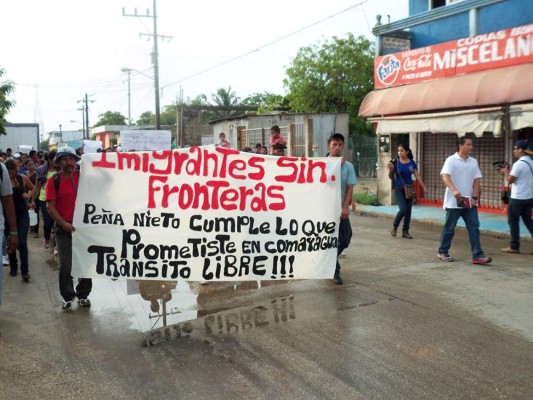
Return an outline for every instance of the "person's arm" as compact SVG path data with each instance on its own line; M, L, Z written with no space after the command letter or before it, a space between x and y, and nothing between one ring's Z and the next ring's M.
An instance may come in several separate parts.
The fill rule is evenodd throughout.
M34 184L34 189L32 193L32 201L34 204L39 196L42 186L41 180L37 179L36 182L35 186Z
M343 204L341 214L341 219L348 219L349 215L350 205L352 201L353 191L353 185L346 185L346 193Z
M284 137L280 136L278 136L278 137L274 142L274 144L278 144L277 143L281 144L286 145L286 139Z
M451 178L451 175L443 172L442 177L443 181L446 186L453 194L456 199L460 200L462 196L461 197L461 192L457 189L453 182Z
M33 192L34 186L26 175L21 175L22 177L23 182L24 192L21 196L25 199L29 199L29 204L28 204L31 209L35 209L35 205L33 201Z
M419 183L425 193L426 189L427 190L425 185L420 174L416 168L414 171L414 174L418 183Z
M473 197L475 197L476 199L473 198L472 201L472 206L477 206L479 202L480 194L481 196L480 182L480 178L476 178L474 181L473 190Z
M500 169L500 171L505 178L507 182L509 185L514 183L516 180L516 176L511 175L509 170L509 166L507 166L505 167Z
M46 200L47 208L47 210L50 216L56 223L60 228L69 233L73 233L75 229L73 225L63 219L59 213L56 208L56 201L54 200Z
M9 228L7 240L8 240L7 244L8 252L12 253L17 250L18 242L18 236L16 218L15 208L12 195L7 195L1 197L2 204L4 209L7 221L7 224Z
M388 163L389 174L388 172L389 178L390 180L394 179L394 170L395 168L393 163L391 162Z

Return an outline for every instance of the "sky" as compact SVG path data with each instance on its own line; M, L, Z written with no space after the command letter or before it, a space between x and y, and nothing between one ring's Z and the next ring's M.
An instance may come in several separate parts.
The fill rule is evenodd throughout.
M130 76L131 119L134 123L144 111L155 111L154 74L151 59L153 40L146 35L153 34L153 18L123 16L123 8L126 14L146 15L147 9L152 16L153 0L25 0L15 1L9 0L2 3L2 22L0 26L0 66L6 70L2 79L15 82L15 92L9 98L17 103L5 119L13 123L39 123L43 139L49 131L82 129L82 100L87 93L89 101L89 122L91 127L105 111L116 111L128 118L128 79L122 68L134 69ZM158 42L161 110L176 101L181 91L185 101L204 93L208 99L220 88L231 88L241 100L252 94L265 92L284 94L283 81L287 69L300 48L327 42L334 36L343 37L348 33L374 40L371 30L379 13L383 16L382 22L399 20L408 16L408 0L272 0L260 2L252 0L194 0L157 0L157 34L173 38Z

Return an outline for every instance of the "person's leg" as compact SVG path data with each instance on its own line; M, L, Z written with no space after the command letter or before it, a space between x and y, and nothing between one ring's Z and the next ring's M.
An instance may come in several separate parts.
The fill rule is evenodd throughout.
M18 267L17 250L15 250L11 253L7 253L8 261L9 259L10 271L10 276L16 276L18 272ZM17 233L18 231L18 224L19 222L17 220ZM5 235L6 239L8 234ZM7 251L7 246L6 248L6 253Z
M89 298L88 297L92 289L92 279L85 278L80 278L76 287L76 297L80 300Z
M508 205L508 222L510 230L510 247L511 249L519 251L520 243L520 235L519 231L520 217L522 209L521 205L519 200L513 199L511 198Z
M29 226L29 218L26 214L26 216L17 221L18 237L18 247L20 256L21 272L24 280L27 275L29 279L28 253L27 241Z
M49 246L49 243L52 229L54 221L53 220L50 216L47 210L46 203L44 200L40 205L42 214L43 216L43 229L44 233L45 247Z
M352 234L352 230L351 225L349 219L341 219L339 225L339 236L337 253L337 257L336 268L334 278L340 277L340 268L341 270L340 264L338 260L338 256L349 246L351 240Z
M403 231L404 235L409 233L410 225L412 210L413 203L413 199L405 199L406 205L405 213L402 231Z
M458 220L461 215L461 209L446 209L446 218L445 223L442 229L441 237L439 246L438 253L448 254L454 236L455 230L456 225Z
M76 295L74 288L71 274L72 262L72 235L59 228L56 228L56 239L59 249L59 255L58 259L59 265L59 287L61 295L65 301L71 301Z
M485 256L480 244L479 223L478 213L477 206L473 208L467 208L463 209L462 217L464 221L468 232L471 248L472 255L472 259L478 259Z
M402 188L395 188L394 190L395 192L396 200L398 204L399 210L394 219L393 224L394 229L398 229L402 219L404 218L406 214L407 204L407 200L405 197L404 192ZM404 223L405 225L405 220Z
M530 233L533 239L533 221L532 217L533 203L533 199L523 200L524 203L522 208L521 215L524 224Z

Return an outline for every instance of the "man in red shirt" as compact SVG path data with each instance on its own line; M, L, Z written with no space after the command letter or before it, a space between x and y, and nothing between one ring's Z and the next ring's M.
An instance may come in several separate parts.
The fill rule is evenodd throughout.
M59 250L59 283L60 293L63 298L62 310L67 311L71 308L72 300L77 296L79 305L83 307L90 307L91 303L88 297L92 288L92 279L80 278L74 291L71 273L72 265L72 233L76 229L72 224L79 181L79 174L76 170L76 163L79 158L74 149L69 147L62 147L58 151L54 162L60 166L59 181L54 175L46 182L46 196L47 210L56 224L56 239Z

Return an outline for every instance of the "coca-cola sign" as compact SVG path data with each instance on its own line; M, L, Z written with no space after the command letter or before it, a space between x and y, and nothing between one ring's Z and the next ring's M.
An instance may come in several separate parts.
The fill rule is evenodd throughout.
M389 55L382 56L375 59L375 87L379 88L395 86L419 82L495 68L533 62L533 24L508 29L457 40L436 45L401 52Z

